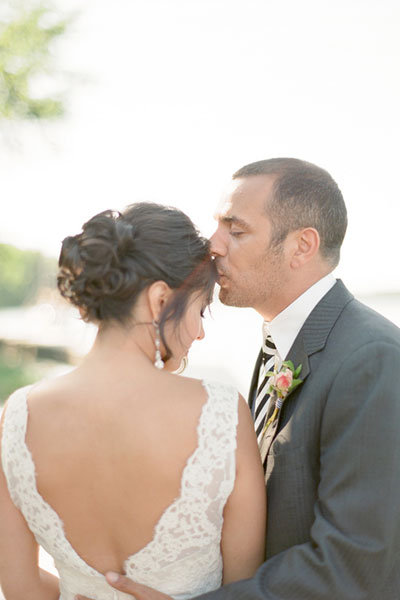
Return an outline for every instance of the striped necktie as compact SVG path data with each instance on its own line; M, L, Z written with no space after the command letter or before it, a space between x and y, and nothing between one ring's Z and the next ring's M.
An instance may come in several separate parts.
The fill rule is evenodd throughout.
M270 335L267 335L262 348L263 353L261 369L262 376L259 381L259 385L257 391L254 408L254 417L255 429L258 442L260 445L266 415L268 410L270 396L267 392L269 385L267 385L270 377L265 375L268 371L273 370L277 353L276 347Z

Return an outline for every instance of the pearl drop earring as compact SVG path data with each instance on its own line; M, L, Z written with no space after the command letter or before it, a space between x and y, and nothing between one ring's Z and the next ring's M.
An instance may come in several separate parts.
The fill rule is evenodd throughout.
M154 366L158 369L163 369L164 367L164 363L161 356L160 347L160 336L159 325L157 321L153 320L153 325L155 329L155 357Z

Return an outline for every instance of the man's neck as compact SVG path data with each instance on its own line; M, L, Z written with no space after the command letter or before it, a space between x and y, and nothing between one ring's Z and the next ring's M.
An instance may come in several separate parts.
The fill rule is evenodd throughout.
M280 297L274 305L263 306L259 309L255 307L255 310L263 317L264 321L270 322L281 313L285 310L312 287L317 283L332 273L332 269L331 269L308 278L306 281L302 280L289 285L283 290Z
M267 332L272 336L280 357L284 359L298 334L308 317L315 307L337 282L335 278L331 273L321 279L295 299L294 301L271 320L263 325L263 335Z

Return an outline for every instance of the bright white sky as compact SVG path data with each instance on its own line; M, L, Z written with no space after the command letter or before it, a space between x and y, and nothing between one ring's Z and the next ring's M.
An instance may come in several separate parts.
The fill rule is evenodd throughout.
M78 76L69 99L67 118L55 125L26 125L5 129L0 139L1 205L0 240L57 255L62 237L78 232L83 221L102 209L122 207L137 200L152 200L175 205L186 211L207 236L213 232L212 214L226 182L237 168L251 161L277 156L293 156L309 160L327 169L339 183L347 202L350 223L338 273L355 292L400 290L399 249L400 206L398 189L400 122L400 2L394 0L202 0L59 0L56 5L80 11L69 34L56 49L55 65ZM10 145L11 137L18 136L19 148Z

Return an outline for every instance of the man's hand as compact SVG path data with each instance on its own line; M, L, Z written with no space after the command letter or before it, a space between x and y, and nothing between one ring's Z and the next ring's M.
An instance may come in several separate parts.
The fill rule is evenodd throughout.
M137 600L173 600L170 596L144 585L136 583L124 576L113 572L108 572L106 575L106 580L111 586L120 591L133 596ZM92 600L80 595L76 595L74 600Z

